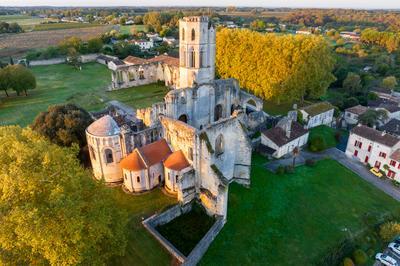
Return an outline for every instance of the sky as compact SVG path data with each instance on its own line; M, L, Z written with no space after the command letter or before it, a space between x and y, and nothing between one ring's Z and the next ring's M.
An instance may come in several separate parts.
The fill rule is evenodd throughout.
M295 7L336 8L378 9L400 9L400 0L0 0L0 6L82 6L246 6L269 7Z

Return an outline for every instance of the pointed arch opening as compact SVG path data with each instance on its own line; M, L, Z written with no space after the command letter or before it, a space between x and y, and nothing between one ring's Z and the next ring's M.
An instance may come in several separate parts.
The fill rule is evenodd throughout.
M191 40L194 41L196 36L195 30L193 29L192 28L191 35Z
M223 135L221 134L216 138L215 145L215 151L217 156L219 156L223 154L224 152L224 142Z

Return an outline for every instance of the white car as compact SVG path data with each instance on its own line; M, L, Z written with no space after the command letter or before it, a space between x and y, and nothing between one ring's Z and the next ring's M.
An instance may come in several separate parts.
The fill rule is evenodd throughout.
M377 253L375 257L375 259L384 265L391 266L396 266L398 265L395 259L389 256L382 253Z
M388 246L389 249L393 252L398 255L400 255L400 244L396 243L392 242L394 243L390 243Z

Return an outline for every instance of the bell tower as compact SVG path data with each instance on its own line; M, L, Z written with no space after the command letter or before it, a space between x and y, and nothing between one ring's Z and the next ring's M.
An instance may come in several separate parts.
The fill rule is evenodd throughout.
M209 21L207 16L191 16L189 17L185 17L179 21L179 54L180 58L179 77L179 81L178 88L184 88L191 87L195 84L202 84L211 82L214 80L215 72L215 31L212 25L209 29Z

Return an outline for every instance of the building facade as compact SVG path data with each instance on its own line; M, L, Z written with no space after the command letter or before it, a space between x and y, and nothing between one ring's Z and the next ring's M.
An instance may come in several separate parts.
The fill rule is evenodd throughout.
M384 172L390 178L400 181L400 139L397 137L382 131L367 127L368 126L358 125L351 130L346 150L346 155L351 158L360 161L361 163L369 165L371 167L375 167Z
M330 103L326 102L319 102L321 103L316 103L303 108L298 109L302 114L303 119L305 122L308 129L318 126L323 125L332 126L334 113L334 108Z

